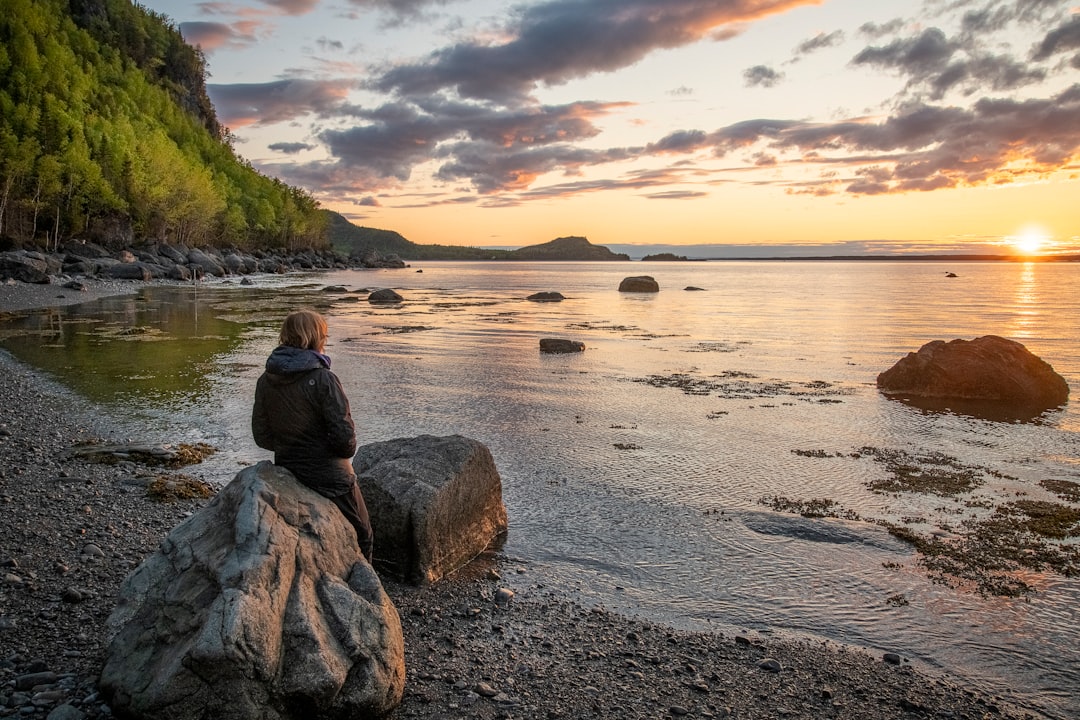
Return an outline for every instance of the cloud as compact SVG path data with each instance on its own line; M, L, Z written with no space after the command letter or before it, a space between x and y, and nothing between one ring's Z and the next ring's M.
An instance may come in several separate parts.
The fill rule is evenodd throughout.
M324 52L330 52L334 51L339 52L344 50L344 44L340 41L324 37L320 37L316 41L317 46Z
M882 24L867 22L860 26L859 32L871 38L875 39L896 33L904 27L906 23L903 19L897 18Z
M756 65L744 71L743 75L745 83L749 87L757 86L762 87L773 87L779 83L783 78L783 74L763 65Z
M261 23L249 21L244 21L231 24L212 22L194 21L181 23L179 29L184 39L188 44L202 48L204 52L209 53L222 48L239 48L254 45L258 40L255 32Z
M241 84L212 84L207 86L208 93L223 123L233 128L251 125L263 125L295 119L311 113L328 114L340 108L348 93L355 83L351 80L314 80L296 78L263 83Z
M502 44L461 43L433 52L425 63L399 66L389 69L373 83L377 90L411 96L453 91L463 98L486 99L508 103L528 97L539 84L557 85L598 72L609 72L631 65L655 50L679 47L730 31L733 26L803 5L820 4L821 0L644 0L551 0L521 10L515 27L506 29L511 38Z
M572 166L579 164L588 153L569 149L570 143L595 137L599 132L592 120L627 104L586 102L552 106L527 107L509 110L482 104L449 101L435 97L422 104L389 103L373 110L354 109L357 116L369 121L366 125L323 131L320 135L334 157L345 167L362 167L381 178L409 179L413 167L434 158L444 163L438 174L444 180L470 179L480 192L490 192L503 187L518 187L529 178L565 162ZM555 146L559 149L540 151L535 148Z
M453 0L347 0L347 4L362 10L371 9L389 12L400 19L420 17L422 9L432 5L445 5Z
M989 89L996 91L1011 90L1042 81L1047 76L1044 69L1022 63L1007 55L995 55L984 52L964 38L949 39L940 28L929 27L916 36L897 40L885 46L868 47L857 54L851 62L855 65L866 65L895 70L908 78L907 91L924 92L932 99L939 100L954 89L966 94Z
M853 63L897 68L907 73L924 73L940 67L949 60L958 49L955 43L950 42L940 29L932 27L926 29L916 37L898 40L882 47L870 47L863 50L853 59Z
M315 149L317 146L308 143L290 142L273 143L268 145L268 149L286 154L297 154L304 151Z
M844 38L844 33L840 29L831 33L819 33L815 36L799 44L794 50L794 54L799 57L809 54L818 50L836 46L842 42Z
M671 200L696 199L708 196L708 193L697 191L687 191L674 190L645 194L644 197L648 199Z
M1080 50L1080 12L1068 21L1048 33L1032 54L1033 60L1046 60L1058 53L1071 52Z
M261 0L265 4L270 6L285 14L293 16L304 15L311 11L319 4L319 0Z
M719 156L734 149L760 143L777 152L800 152L805 162L860 162L857 178L842 189L849 194L881 194L1011 182L1019 178L1049 174L1080 159L1080 83L1050 98L1024 100L983 98L970 109L918 104L880 122L856 119L833 123L813 123L760 120L739 123L708 134L701 146L711 145Z

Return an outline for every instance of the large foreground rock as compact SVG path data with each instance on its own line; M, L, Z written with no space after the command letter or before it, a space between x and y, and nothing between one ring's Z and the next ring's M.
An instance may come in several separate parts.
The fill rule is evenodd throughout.
M160 548L125 580L109 624L114 633L106 654L99 685L119 717L161 720L281 720L286 718L375 717L400 703L404 684L403 639L398 615L375 573L357 549L355 534L334 504L296 482L290 472L265 462L245 469L202 510L172 531Z
M441 437L424 435L375 443L361 447L352 461L372 520L375 539L375 560L386 565L407 581L419 584L433 583L469 562L507 531L507 515L501 492L501 480L490 452L482 443L459 435Z
M1047 363L1030 352L1020 343L990 334L970 341L959 339L948 342L938 340L927 343L916 353L910 353L888 370L878 375L877 384L883 392L918 397L1013 404L1025 408L1051 408L1066 403L1070 389L1065 380Z

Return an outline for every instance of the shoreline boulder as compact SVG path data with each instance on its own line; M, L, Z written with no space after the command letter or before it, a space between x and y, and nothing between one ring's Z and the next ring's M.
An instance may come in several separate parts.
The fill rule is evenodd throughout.
M877 387L887 394L927 398L1007 404L1026 410L1046 410L1067 403L1069 392L1068 384L1050 365L1030 352L1021 343L993 335L988 335L970 340L957 339L947 342L938 340L927 343L914 353L910 353L877 377Z
M353 466L372 520L374 535L374 558L381 570L385 568L405 581L418 585L434 583L471 561L508 530L507 512L502 499L501 480L489 449L478 441L458 435L442 437L423 435L413 438L402 438L361 446L353 459Z
M659 292L659 286L656 280L650 276L633 276L624 278L621 282L618 289L621 292L654 293Z
M279 720L318 717L370 717L384 714L401 702L405 679L403 639L399 616L378 577L357 548L355 533L333 502L302 486L288 471L265 461L241 471L208 505L174 529L155 552L124 580L109 625L112 633L98 685L119 717L150 720L199 720L210 717L238 720Z

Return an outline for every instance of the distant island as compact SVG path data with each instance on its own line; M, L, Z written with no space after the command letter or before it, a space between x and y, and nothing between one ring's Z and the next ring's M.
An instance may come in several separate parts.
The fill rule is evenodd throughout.
M340 214L329 210L322 210L326 216L328 238L332 247L339 252L354 258L375 255L384 257L395 256L410 261L463 260L546 261L630 261L629 255L613 252L606 247L590 243L586 238L575 236L558 238L542 244L528 246L513 250L507 250L449 245L421 245L408 240L397 232L358 226Z
M662 252L664 253L653 254L642 257L642 261L666 261L670 262L675 261L689 261L688 257L668 252Z
M524 247L512 251L508 251L506 259L513 260L562 260L585 261L630 261L629 255L614 253L604 246L594 245L585 238L573 236L558 238L546 243Z

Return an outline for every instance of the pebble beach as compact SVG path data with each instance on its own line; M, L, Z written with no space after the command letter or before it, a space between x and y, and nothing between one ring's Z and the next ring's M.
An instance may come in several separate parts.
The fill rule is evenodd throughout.
M597 607L584 607L537 576L526 562L497 552L483 557L451 579L420 589L384 581L401 617L405 641L407 680L403 701L389 718L827 718L1040 718L995 698L979 695L948 677L932 674L892 652L845 647L822 639L682 631ZM67 719L111 717L112 713L95 684L109 639L106 624L120 583L184 517L199 510L205 499L157 500L147 493L148 482L159 470L133 462L98 464L69 452L81 443L128 443L139 439L120 437L106 413L0 350L0 650L0 717ZM103 295L136 292L140 283L88 281L82 290L18 283L0 284L0 314L86 301Z

